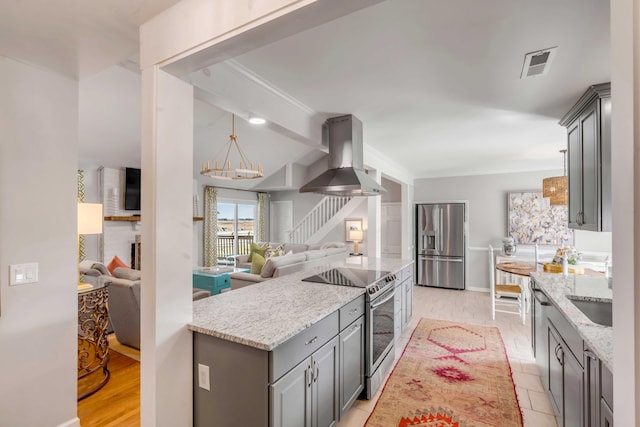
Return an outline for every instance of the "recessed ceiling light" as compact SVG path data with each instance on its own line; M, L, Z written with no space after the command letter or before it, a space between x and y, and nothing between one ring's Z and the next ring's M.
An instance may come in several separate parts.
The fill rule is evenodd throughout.
M252 115L250 115L249 120L250 123L253 124L259 125L267 123L266 122L266 120L264 118Z

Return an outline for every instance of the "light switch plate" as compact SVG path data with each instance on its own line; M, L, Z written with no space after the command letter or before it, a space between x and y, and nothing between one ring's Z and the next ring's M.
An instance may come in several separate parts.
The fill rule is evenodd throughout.
M10 286L34 283L38 283L38 263L28 263L24 264L13 264L9 266L10 270L10 277L9 284Z

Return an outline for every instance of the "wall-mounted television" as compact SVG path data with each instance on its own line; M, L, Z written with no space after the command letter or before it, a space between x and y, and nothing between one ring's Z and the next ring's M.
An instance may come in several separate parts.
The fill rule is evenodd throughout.
M125 168L125 210L140 210L141 208L141 170L134 168Z

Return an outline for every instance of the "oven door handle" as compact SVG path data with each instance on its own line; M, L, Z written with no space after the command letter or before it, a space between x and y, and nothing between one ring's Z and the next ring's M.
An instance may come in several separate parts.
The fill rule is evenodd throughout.
M389 296L384 298L382 301L376 301L376 303L370 305L371 309L374 309L384 304L390 300L394 298L395 288L396 287L392 287L387 293L389 293Z

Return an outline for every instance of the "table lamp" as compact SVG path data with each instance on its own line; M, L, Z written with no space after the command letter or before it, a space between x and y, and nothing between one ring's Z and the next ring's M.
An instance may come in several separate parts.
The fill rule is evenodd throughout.
M78 203L78 208L77 212L78 216L78 235L79 255L80 253L80 235L93 234L101 234L103 226L103 208L102 204L92 203ZM79 274L78 287L88 287L87 284L82 283L80 272Z
M361 230L349 230L348 234L349 240L350 241L354 242L354 249L353 253L350 253L351 256L360 256L363 254L358 252L358 243L363 241L363 231Z

